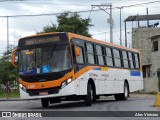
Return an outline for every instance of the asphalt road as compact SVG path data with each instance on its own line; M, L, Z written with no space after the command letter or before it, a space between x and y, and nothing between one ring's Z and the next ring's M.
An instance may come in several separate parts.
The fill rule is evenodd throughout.
M72 102L64 102L56 104L52 104L47 108L42 108L41 105L40 100L20 101L0 101L0 111L53 111L51 112L56 111L127 111L158 111L158 109L152 106L154 105L155 99L156 96L146 95L131 95L131 97L126 101L114 101L116 100L112 97L101 97L103 98L99 100L95 103L91 105L93 106L88 107L83 104L83 101L76 102L70 101ZM125 117L106 117L108 118L102 117L86 117L88 118L80 117L65 117L61 116L63 117L59 117L53 118L57 120L73 120L78 119L83 120L81 119L96 120L100 119L109 120L107 119L116 120L149 120L152 118L150 117L131 117L133 118ZM33 118L33 120L40 120L38 119L45 120L54 120L50 117L46 118ZM27 118L10 118L12 120L21 120L25 119L27 120ZM0 118L0 120L8 120L9 118ZM153 120L159 120L159 118L158 117L154 117Z

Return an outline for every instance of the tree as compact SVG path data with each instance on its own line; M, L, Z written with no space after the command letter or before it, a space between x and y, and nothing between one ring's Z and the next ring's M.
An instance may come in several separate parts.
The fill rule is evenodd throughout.
M44 27L43 28L42 32L39 33L52 32L70 32L78 34L85 36L91 37L91 34L89 34L89 27L93 26L94 25L90 24L91 20L89 19L83 19L79 17L81 16L76 13L73 13L65 12L61 14L62 15L57 16L57 19L58 25L54 24L52 23L54 22L50 22L53 24L50 25L48 25Z
M0 58L0 85L1 83L4 84L8 81L12 81L16 79L18 76L18 72L16 68L14 68L14 67L11 63L11 54L14 47L12 46L10 46L8 51L4 52L3 56Z

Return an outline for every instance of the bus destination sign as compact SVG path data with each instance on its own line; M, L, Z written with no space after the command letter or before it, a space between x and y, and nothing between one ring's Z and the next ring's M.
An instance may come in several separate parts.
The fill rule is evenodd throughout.
M25 45L31 45L38 44L47 43L60 41L60 37L58 36L54 36L50 37L46 37L38 38L39 39L35 38L29 39L25 41Z

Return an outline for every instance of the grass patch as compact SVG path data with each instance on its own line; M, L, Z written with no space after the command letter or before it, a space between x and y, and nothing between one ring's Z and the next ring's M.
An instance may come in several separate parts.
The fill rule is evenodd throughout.
M158 93L156 92L149 92L146 94L155 95Z
M20 98L20 95L18 90L14 91L12 89L12 91L9 96L9 98ZM0 93L0 98L7 98L7 94L5 90L1 90Z

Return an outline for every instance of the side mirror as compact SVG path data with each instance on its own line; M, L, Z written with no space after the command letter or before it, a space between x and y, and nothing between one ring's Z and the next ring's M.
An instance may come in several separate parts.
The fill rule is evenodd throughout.
M75 51L76 57L80 56L80 51L79 47L76 47L75 45Z
M16 64L18 61L18 56L17 51L18 49L17 48L13 50L12 53L12 57L11 55L12 61L12 65L16 68L18 68L18 65Z

